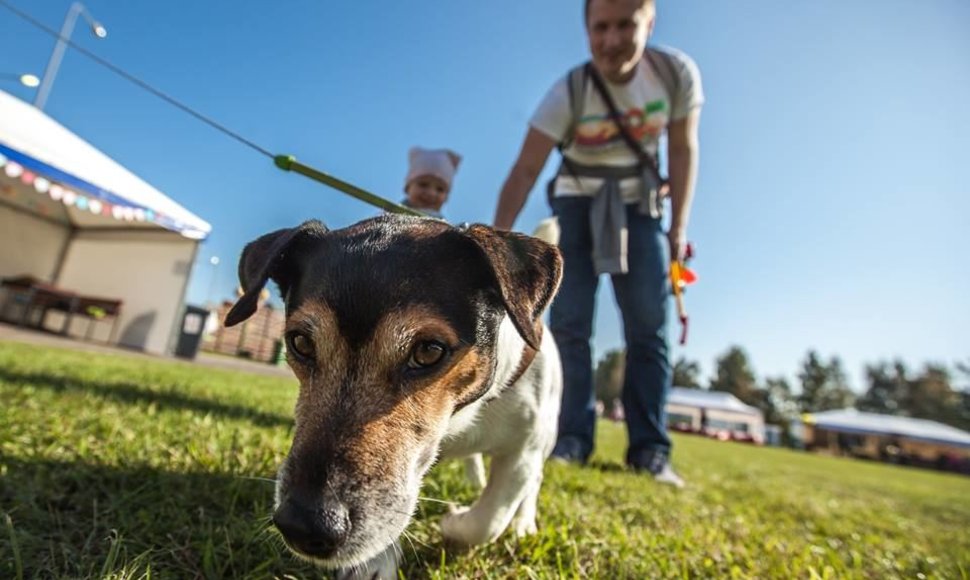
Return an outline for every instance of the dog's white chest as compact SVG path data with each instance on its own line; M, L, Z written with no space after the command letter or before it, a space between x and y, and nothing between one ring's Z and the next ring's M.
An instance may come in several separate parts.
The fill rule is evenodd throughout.
M455 414L441 445L440 456L445 459L467 456L476 453L493 454L521 446L525 437L536 432L538 421L541 432L550 429L554 438L561 393L561 373L558 353L551 335L547 332L540 351L523 374L514 385L508 385L522 361L525 343L507 317L499 329L499 358L493 384L484 397Z

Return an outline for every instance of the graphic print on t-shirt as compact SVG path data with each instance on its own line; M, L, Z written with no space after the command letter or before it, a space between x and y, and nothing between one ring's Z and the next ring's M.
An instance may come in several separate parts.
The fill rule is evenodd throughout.
M633 138L639 142L658 139L664 130L668 122L669 115L666 100L655 100L647 103L643 109L631 108L622 113L622 121ZM574 146L584 148L612 148L617 142L622 143L622 137L607 111L601 115L585 115L579 121L576 127Z

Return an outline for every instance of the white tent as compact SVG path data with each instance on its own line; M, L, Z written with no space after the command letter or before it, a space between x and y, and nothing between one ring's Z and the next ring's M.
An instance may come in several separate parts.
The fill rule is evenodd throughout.
M185 292L199 242L208 236L211 226L36 108L0 90L0 277L31 276L69 291L123 300L116 343L158 354L169 352L182 309ZM78 320L79 329L84 329L84 320ZM106 338L106 331L100 331L100 339Z
M751 436L759 444L765 441L765 427L763 414L758 408L747 405L730 393L678 387L674 386L669 394L666 406L669 424L676 429L686 429L697 433L706 429L727 434L736 434L743 433Z
M668 404L716 410L751 416L761 417L762 413L758 408L745 404L732 394L718 391L710 391L699 389L678 387L674 386L668 397Z
M970 433L935 421L906 417L878 414L859 411L853 408L848 408L808 414L804 417L805 422L817 428L831 431L869 435L878 435L904 437L915 440L970 449Z

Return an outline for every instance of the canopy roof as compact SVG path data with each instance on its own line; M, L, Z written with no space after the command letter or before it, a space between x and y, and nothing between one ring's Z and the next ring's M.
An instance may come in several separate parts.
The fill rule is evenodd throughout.
M761 416L761 411L754 407L745 404L732 394L724 392L678 387L673 387L668 397L668 403L713 410L730 411L739 413Z
M63 208L64 217L77 227L161 227L194 239L204 239L211 231L211 225L190 212L40 110L5 92L0 90L0 169L9 177L51 199L45 201L49 213L52 201Z

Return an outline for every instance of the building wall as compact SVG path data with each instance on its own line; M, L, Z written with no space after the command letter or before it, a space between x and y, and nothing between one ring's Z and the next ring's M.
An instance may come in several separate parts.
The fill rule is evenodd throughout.
M945 455L964 458L970 458L970 449L930 442L911 440L903 438L900 442L900 447L903 452L910 457L914 457L923 462L935 462L940 456Z
M215 314L218 328L203 339L202 350L217 353L244 357L263 362L271 362L277 351L277 343L282 340L285 324L284 311L265 306L260 307L254 315L245 322L230 328L222 327L222 322L231 307L230 303L223 303Z
M170 333L180 317L186 281L190 273L196 242L173 232L156 231L108 231L82 232L77 233L69 248L63 269L56 285L81 293L108 298L118 298L124 301L116 338L118 344L156 354L167 354ZM86 333L88 320L78 317L72 326L71 334ZM103 322L97 325L94 338L106 340L111 323ZM63 319L57 312L48 315L47 325L58 329Z
M742 431L754 435L760 443L764 439L764 423L762 418L755 415L722 410L706 409L704 411L709 427L718 430ZM674 427L679 423L686 424L691 430L698 431L702 428L702 408L688 405L668 403L666 409L669 426Z
M935 463L942 455L958 458L970 458L970 450L956 446L910 439L905 437L886 434L863 434L843 432L821 428L817 426L806 426L806 442L812 450L838 455L846 455L877 460L886 459L890 448L896 447L900 457L904 457L907 462L917 462L927 464Z
M51 281L54 274L58 258L69 235L68 228L22 211L18 211L0 202L0 277L10 277L24 275L30 275L46 281Z
M680 426L696 431L700 430L701 426L701 413L699 408L682 405L670 404L668 403L666 408L668 423L669 426L675 426L675 424L681 424Z
M813 427L810 432L810 438L806 441L814 450L839 455L843 454L878 459L880 452L880 437L871 434L843 433Z

